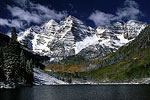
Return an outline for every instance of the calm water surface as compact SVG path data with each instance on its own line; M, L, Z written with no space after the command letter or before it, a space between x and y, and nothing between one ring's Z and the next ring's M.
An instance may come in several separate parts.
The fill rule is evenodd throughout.
M72 85L68 86L42 86L26 87L20 88L13 90L0 90L0 100L150 100L150 85L91 85Z

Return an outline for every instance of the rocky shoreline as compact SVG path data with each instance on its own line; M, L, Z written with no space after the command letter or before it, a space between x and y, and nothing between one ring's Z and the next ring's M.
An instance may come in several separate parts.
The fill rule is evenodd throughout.
M34 68L34 77L35 79L33 85L29 84L19 83L17 84L13 83L5 84L4 82L0 82L0 89L13 89L21 87L30 87L36 85L34 86L47 85L47 86L54 85L135 85L140 84L138 85L144 84L142 85L149 84L150 84L150 78L135 79L131 81L118 82L102 81L103 82L98 81L94 81L86 80L87 81L83 80L85 81L78 79L78 80L76 79L72 80L72 83L68 83L57 79L39 70ZM44 77L46 78L41 78Z
M4 82L0 82L0 89L14 89L20 87L30 87L34 85L28 84L24 84L20 83L16 84L15 83L5 84Z
M130 85L139 84L150 84L150 78L143 78L141 79L135 79L129 82L103 82L91 81L87 81L83 82L75 80L74 80L72 84L82 84L80 85L84 84L88 84L99 85L121 85L121 84L125 85L132 84Z

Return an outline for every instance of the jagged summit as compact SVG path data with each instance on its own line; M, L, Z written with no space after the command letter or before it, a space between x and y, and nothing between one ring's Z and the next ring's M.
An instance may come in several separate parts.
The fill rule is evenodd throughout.
M58 25L58 24L55 20L51 19L51 20L44 24L43 26L48 27L49 26L50 27L54 25Z
M75 17L70 15L64 19L64 22L69 22L69 21L81 24L83 24L83 22Z
M88 26L84 25L84 23L78 19L72 16L68 16L63 20L59 22L54 21L56 20L51 20L39 27L38 26L32 27L23 32L21 32L18 38L19 42L27 47L34 52L40 54L40 55L49 56L51 61L58 61L68 56L79 54L79 55L90 58L99 56L103 56L105 55L113 52L123 45L133 40L140 32L142 30L146 27L146 24L141 22L131 20L126 23L117 22L113 24L106 27L107 26L99 26L98 28L94 29Z

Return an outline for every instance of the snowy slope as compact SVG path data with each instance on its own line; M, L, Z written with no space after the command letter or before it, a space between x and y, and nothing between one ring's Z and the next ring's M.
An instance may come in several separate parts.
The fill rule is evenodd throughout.
M44 73L38 69L36 68L32 69L34 70L34 75L35 85L51 85L64 84L69 84L65 82L57 79L45 73Z
M75 53L77 54L83 49L91 45L98 44L99 42L98 43L98 38L95 33L94 35L86 37L83 41L76 42Z

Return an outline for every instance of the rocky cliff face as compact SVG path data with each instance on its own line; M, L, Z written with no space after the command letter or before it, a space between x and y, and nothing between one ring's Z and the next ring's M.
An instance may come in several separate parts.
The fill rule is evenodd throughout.
M123 23L117 22L111 25L105 26L99 26L96 30L95 35L96 33L96 38L98 41L99 42L94 45L91 45L86 48L82 49L82 51L78 54L81 55L88 58L93 58L101 56L104 56L113 52L120 48L122 46L128 43L136 38L139 34L146 26L146 24L144 23L133 20L131 20L125 23Z
M140 31L146 27L146 24L136 21L132 20L125 23L122 23L118 22L111 25L105 26L100 26L96 29L94 29L85 25L78 19L72 16L68 16L68 17L58 23L56 21L52 20L51 20L40 27L38 26L34 26L19 34L18 41L29 49L36 53L41 55L50 57L50 61L58 61L68 56L77 55L77 54L83 56L87 58L94 58L99 56L103 56L107 54L111 53L115 51L120 47L133 40L140 32Z

